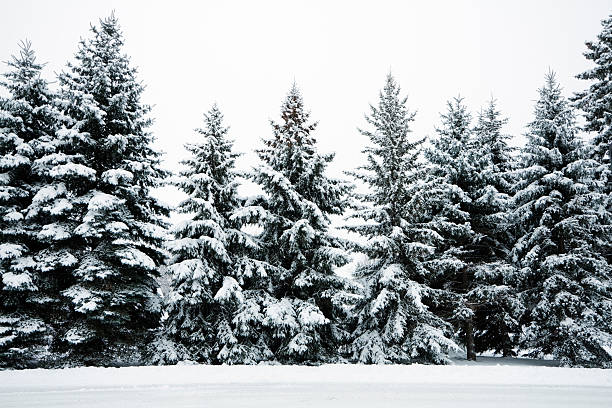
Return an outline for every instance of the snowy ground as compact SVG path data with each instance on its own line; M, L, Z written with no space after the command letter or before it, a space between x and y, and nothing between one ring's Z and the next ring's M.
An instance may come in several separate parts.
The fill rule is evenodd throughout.
M291 366L188 366L121 368L84 368L57 370L0 371L0 407L66 407L71 408L118 407L292 407L353 407L421 407L486 408L509 407L517 408L530 407L612 407L612 370L556 368L547 366L550 362L529 362L511 359L482 358L477 365L458 362L452 366L388 366L332 365L317 367Z

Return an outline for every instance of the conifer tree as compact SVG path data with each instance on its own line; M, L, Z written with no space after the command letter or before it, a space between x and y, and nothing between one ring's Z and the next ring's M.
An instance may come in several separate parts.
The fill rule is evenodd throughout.
M597 41L586 41L587 50L583 55L594 63L594 67L578 75L577 78L592 81L587 90L577 93L574 97L577 106L584 111L586 119L585 131L594 132L592 152L592 157L601 163L599 171L607 184L605 189L608 193L612 191L612 162L610 158L612 151L612 14L601 22L603 28L597 37Z
M454 321L466 347L468 360L476 360L476 352L493 349L507 355L513 354L514 341L522 308L512 287L513 269L506 261L512 237L507 231L506 213L509 203L511 158L506 136L502 135L500 130L504 123L493 101L479 116L477 126L471 128L471 116L461 98L456 98L447 104L447 113L442 115L442 126L436 129L439 136L426 153L430 166L428 183L433 199L431 203L435 229L443 239L428 266L433 271L431 284L437 288L443 288L454 295L454 304L446 310L447 318Z
M272 122L274 136L264 140L264 148L257 152L262 163L253 170L252 179L264 190L264 195L250 199L247 206L236 213L234 218L241 223L256 223L262 230L255 238L261 249L256 259L263 263L256 268L260 273L245 287L251 294L236 317L240 327L265 354L271 353L280 362L308 362L331 361L337 358L337 349L342 335L337 323L343 312L341 301L345 281L334 274L334 268L349 262L340 239L331 235L329 228L331 214L341 214L345 207L349 184L325 176L326 165L333 159L333 154L323 155L317 152L313 133L317 124L309 121L309 113L305 110L301 94L294 83L282 105L280 123Z
M173 259L169 268L172 275L171 292L167 311L168 317L165 325L168 335L188 352L183 358L206 363L227 362L225 358L217 356L225 344L222 337L230 324L237 307L243 300L241 288L236 279L236 266L242 259L248 239L237 227L231 216L241 205L237 192L237 175L234 166L237 154L232 152L233 142L227 138L228 128L223 125L223 115L215 104L204 116L205 127L197 130L203 140L186 146L191 156L182 162L185 168L176 182L177 186L189 196L177 207L179 212L194 215L190 219L177 225L175 229L176 240L169 243Z
M549 73L535 107L534 120L529 124L528 141L521 154L513 218L521 233L512 252L514 262L520 267L517 284L527 309L521 343L533 356L551 355L565 365L596 366L612 366L612 355L609 347L612 341L611 267L597 249L601 242L610 242L610 226L609 197L605 192L603 181L596 176L598 163L591 159L578 135L573 111L562 95L554 74Z
M471 221L472 199L471 191L478 182L478 168L473 156L472 140L471 116L461 98L457 97L447 103L447 112L441 115L442 123L436 130L438 137L432 141L432 147L426 150L425 154L430 164L428 180L428 187L432 194L430 202L432 209L434 230L440 235L441 239L433 257L427 264L431 273L431 283L433 287L446 290L454 295L454 302L443 306L447 319L456 321L464 335L468 359L475 360L474 330L473 326L474 314L474 306L466 295L473 287L475 271L473 261L476 257L474 244L478 238L478 234L472 229Z
M167 173L159 168L160 154L152 148L153 137L147 129L152 121L147 117L151 108L140 101L144 87L139 82L127 56L122 53L123 38L116 18L112 15L91 28L92 38L81 40L75 59L59 77L65 113L73 120L61 134L63 143L58 161L69 161L50 170L50 174L64 185L73 199L71 204L77 223L76 229L67 229L60 225L54 234L75 233L68 246L78 251L78 263L71 268L73 284L62 292L70 304L69 318L63 337L76 362L90 364L133 364L141 361L141 349L148 341L150 331L158 325L160 307L155 276L166 255L163 249L166 208L150 195L151 189L159 185ZM71 181L76 176L87 182L77 183Z
M365 203L351 217L366 223L348 226L349 230L359 233L366 242L356 245L356 249L368 256L368 260L358 266L354 276L364 285L364 294L354 309L357 320L350 349L352 359L361 363L395 363L424 362L443 363L448 361L448 352L457 347L452 339L452 327L429 309L431 305L439 303L442 293L428 286L428 271L425 265L438 243L438 235L432 228L427 205L427 191L424 187L425 167L419 157L423 140L412 140L410 127L415 115L406 106L407 98L400 96L400 87L389 73L377 106L371 105L371 114L365 118L373 130L360 130L373 144L364 150L368 162L352 175L369 186L369 192L359 197Z
M597 176L604 180L606 193L612 193L612 148L612 14L601 22L602 28L595 41L586 41L587 50L583 55L594 64L594 67L578 75L577 78L589 81L590 85L586 90L576 93L573 98L575 105L584 112L586 123L584 129L592 135L590 143L591 157L599 162ZM607 242L603 247L601 253L607 258L608 262L612 262L612 242Z
M471 156L476 167L477 176L469 190L472 202L469 207L471 228L476 232L476 239L472 245L474 249L471 261L474 269L474 277L471 290L466 295L474 310L474 339L476 352L494 350L506 356L513 355L523 307L516 295L513 285L514 269L508 262L508 255L514 238L507 219L507 214L511 204L513 159L512 150L508 144L509 136L502 133L502 127L508 121L502 118L493 98L479 114L477 123L472 133L472 140L470 144Z
M56 106L56 95L49 89L47 81L41 77L42 64L38 63L30 42L23 42L18 56L14 56L8 64L11 70L4 75L4 80L1 84L9 94L8 98L0 100L0 308L0 367L25 368L51 364L51 348L54 338L54 312L58 308L57 277L47 273L43 265L39 264L39 251L45 247L45 239L38 231L37 225L29 222L27 209L42 188L44 181L35 171L36 160L55 149L54 137L62 118Z

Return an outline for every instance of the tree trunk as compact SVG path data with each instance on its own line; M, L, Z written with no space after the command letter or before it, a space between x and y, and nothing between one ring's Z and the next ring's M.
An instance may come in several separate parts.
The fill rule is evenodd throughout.
M476 356L474 338L473 324L472 319L468 319L465 323L466 340L467 360L476 361Z
M467 360L472 361L476 361L476 357L475 348L474 338L473 321L471 317L465 321L464 329L465 331L466 337L465 341L467 354ZM464 267L463 272L463 288L466 294L469 290L470 284L468 274L468 269ZM470 308L473 312L473 308L471 305Z
M609 148L608 156L609 154L609 164L611 172L612 170L612 139L609 143L608 150ZM611 191L612 191L612 178L611 176L608 180L608 192Z

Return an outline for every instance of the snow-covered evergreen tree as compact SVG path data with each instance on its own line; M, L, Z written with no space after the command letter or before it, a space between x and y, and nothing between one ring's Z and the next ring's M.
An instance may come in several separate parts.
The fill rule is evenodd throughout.
M596 41L587 41L586 45L588 49L584 54L587 59L593 62L596 66L576 76L580 79L591 81L589 88L576 94L574 98L577 106L584 111L586 118L586 130L594 133L592 152L593 157L601 164L599 171L607 184L606 188L608 193L612 192L612 162L610 158L612 151L612 15L602 21L602 30L598 35Z
M55 132L62 119L55 105L56 96L48 87L48 82L41 77L42 64L38 63L29 42L23 42L19 54L8 63L11 70L4 74L4 80L1 84L10 95L0 102L0 367L34 367L50 363L50 348L54 339L53 318L58 306L57 277L47 273L43 265L38 264L38 251L44 248L44 237L40 237L37 226L26 219L27 209L43 186L43 180L33 169L35 161L47 153L54 151Z
M233 142L227 138L228 128L223 125L223 115L215 104L204 116L205 127L197 130L203 140L186 146L191 156L182 162L185 168L175 184L189 196L178 206L178 211L193 216L175 227L176 239L168 244L173 257L169 268L172 278L165 328L168 336L189 352L182 358L207 363L221 361L226 363L227 358L219 358L218 354L228 342L219 338L218 332L224 335L234 316L236 309L243 299L240 286L235 278L235 267L244 252L245 241L242 233L230 217L240 206L237 190L236 172L233 168L237 154L232 152ZM228 353L231 345L222 354Z
M512 252L514 262L520 267L517 284L527 309L521 343L533 356L552 355L566 365L599 366L612 366L612 323L611 268L598 249L602 242L609 242L611 215L609 211L609 196L605 191L604 181L596 177L598 162L589 158L589 153L578 136L573 111L561 93L560 88L552 72L547 77L535 107L534 120L529 124L528 143L522 150L513 218L521 233Z
M586 41L587 50L583 55L594 64L592 68L578 75L579 79L587 80L590 84L586 90L576 93L573 98L576 106L584 112L586 121L585 130L590 133L592 138L590 142L591 156L600 163L596 173L605 183L605 192L612 194L612 162L610 158L612 154L612 15L602 21L602 30L598 35L596 41ZM612 262L612 242L607 242L602 249L602 254L607 258L608 262Z
M506 211L509 205L511 154L505 137L500 131L504 123L493 102L479 116L477 126L471 128L471 116L461 98L455 98L447 104L447 112L441 116L443 125L436 129L439 137L432 142L432 147L425 152L430 164L428 184L433 197L431 201L434 229L442 238L442 244L437 246L435 255L428 265L432 273L431 286L445 289L454 295L454 304L446 312L455 323L466 347L468 359L476 360L476 352L492 349L502 352L506 355L511 354L522 308L512 287L513 269L506 261L513 236L507 233Z
M368 163L352 174L369 188L369 192L359 197L365 204L350 217L364 222L346 227L363 236L364 244L356 244L356 249L368 256L368 260L358 266L354 275L363 284L364 294L355 306L356 324L350 349L352 360L362 363L395 363L424 362L443 363L448 361L448 352L457 347L452 339L452 327L429 309L431 304L439 304L445 293L427 286L429 270L423 265L433 253L439 237L432 227L427 206L429 192L424 188L425 166L419 157L423 140L413 140L410 127L415 115L406 106L407 98L400 96L400 87L389 73L377 106L371 105L371 114L365 118L372 130L359 130L370 139L372 145L364 150Z
M430 164L428 172L428 188L432 193L431 205L433 218L433 229L441 236L441 241L437 246L433 258L427 262L431 273L430 281L433 287L443 289L455 295L454 303L442 306L448 318L457 322L464 333L468 359L475 359L473 331L474 305L470 304L467 294L473 287L475 271L473 261L477 256L473 245L479 236L471 227L471 213L473 201L471 193L474 186L478 185L478 164L475 160L472 147L472 139L471 116L461 98L457 97L447 103L447 112L441 115L442 125L435 129L439 136L432 140L432 146L424 152Z
M71 306L63 337L76 362L91 364L133 364L141 360L140 349L146 344L150 331L158 325L160 306L156 293L155 274L166 256L163 248L166 208L151 196L150 192L167 174L159 168L160 154L152 148L153 137L147 129L152 121L147 117L151 108L140 101L143 87L136 77L136 70L130 66L129 58L122 53L123 38L116 18L112 15L91 28L92 38L81 40L75 59L60 76L64 112L73 120L61 134L62 145L59 153L43 163L55 166L48 172L57 182L48 193L53 196L66 195L71 198L65 205L72 207L70 222L77 224L76 229L56 222L46 230L51 239L61 240L73 233L67 245L77 253L75 262L71 260L71 285L62 292Z
M261 249L257 258L262 263L257 267L258 275L243 287L246 300L235 318L239 323L240 330L250 334L254 343L262 345L260 349L282 362L308 362L329 361L336 358L341 333L337 322L343 310L340 303L345 281L334 274L334 268L349 262L340 239L333 237L329 230L329 215L342 213L345 207L346 195L350 188L348 184L325 176L325 169L334 156L318 154L313 133L317 124L309 121L309 113L305 110L301 94L294 83L282 105L280 123L272 122L274 137L264 140L265 147L258 152L261 163L253 172L252 179L261 186L265 194L250 200L247 206L233 216L238 222L258 224L262 231L254 238ZM248 277L254 273L250 270L240 275Z
M513 235L507 219L507 213L511 205L513 159L512 149L508 144L509 136L502 133L502 127L508 121L502 118L493 98L479 114L477 123L472 133L470 148L477 175L469 189L471 204L469 208L471 228L476 232L476 238L472 245L471 265L475 270L471 289L466 295L474 310L474 330L475 352L493 350L500 352L505 356L513 355L523 306L517 297L513 285L514 270L508 262L508 254L513 244Z

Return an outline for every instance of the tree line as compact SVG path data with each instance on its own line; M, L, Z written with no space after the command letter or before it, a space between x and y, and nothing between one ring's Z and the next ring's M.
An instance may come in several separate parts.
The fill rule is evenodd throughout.
M279 120L271 122L271 133L257 150L258 164L246 174L235 169L237 156L221 111L215 104L205 115L177 175L164 170L150 129L150 107L141 102L143 87L123 50L123 36L113 15L92 27L90 36L79 43L75 57L58 76L59 88L52 90L29 42L23 42L1 84L9 95L0 101L0 368L15 368L108 365L172 364L186 360L210 364L254 364L271 361L286 364L317 364L330 362L446 364L451 354L465 348L468 360L487 350L510 356L552 357L569 366L608 367L612 365L611 172L612 110L612 16L602 21L603 29L584 54L594 67L577 77L589 81L586 89L566 99L553 72L546 74L522 147L512 148L503 129L507 121L493 99L473 117L460 97L449 100L430 141L411 134L415 116L394 77L388 74L376 104L371 105L360 133L369 139L364 164L341 179L328 176L325 170L335 155L318 152L315 125L295 83L283 101ZM175 210L152 198L152 189L170 184L180 188L187 196ZM365 254L350 279L336 274L336 269L350 262L353 253ZM260 186L262 193L246 198L237 193L243 177ZM347 238L331 228L331 216L345 216L344 228L360 239ZM187 220L171 226L167 216L174 210L188 215ZM170 279L169 293L160 293L160 274ZM368 187L359 193L350 178ZM586 124L582 130L576 121L583 114Z

